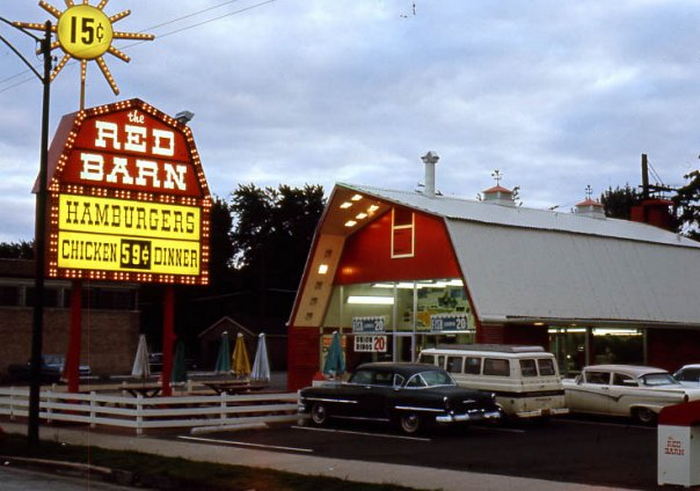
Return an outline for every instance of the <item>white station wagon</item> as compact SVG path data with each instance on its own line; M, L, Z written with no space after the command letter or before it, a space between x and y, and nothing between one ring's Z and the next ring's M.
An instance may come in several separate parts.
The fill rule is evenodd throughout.
M659 368L624 365L595 365L586 367L576 379L563 379L567 405L571 412L621 416L628 416L644 424L653 424L663 407L700 399L700 389L693 389L684 387L676 381L670 373Z

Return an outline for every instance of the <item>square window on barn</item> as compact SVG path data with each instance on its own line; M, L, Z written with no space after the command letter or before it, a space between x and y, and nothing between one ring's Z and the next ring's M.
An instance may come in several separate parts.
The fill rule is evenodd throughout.
M414 256L415 237L415 216L412 211L401 208L393 208L392 213L391 258L402 258Z

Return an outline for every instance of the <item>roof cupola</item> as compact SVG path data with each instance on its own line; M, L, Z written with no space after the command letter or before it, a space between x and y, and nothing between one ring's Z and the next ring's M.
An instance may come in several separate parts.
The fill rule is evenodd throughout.
M500 185L500 182L504 175L497 169L490 175L496 180L496 185L482 192L483 197L482 201L489 204L495 204L503 206L515 207L514 192Z
M590 185L587 185L586 190L586 199L575 205L575 213L580 216L584 216L592 218L602 219L606 219L604 207L600 202L592 199L592 189Z

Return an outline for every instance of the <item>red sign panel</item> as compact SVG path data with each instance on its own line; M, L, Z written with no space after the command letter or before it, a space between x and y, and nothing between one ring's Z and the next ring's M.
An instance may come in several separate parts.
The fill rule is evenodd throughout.
M48 249L49 277L168 283L205 284L208 279L210 195L191 132L188 127L140 100L135 99L64 115L50 149Z

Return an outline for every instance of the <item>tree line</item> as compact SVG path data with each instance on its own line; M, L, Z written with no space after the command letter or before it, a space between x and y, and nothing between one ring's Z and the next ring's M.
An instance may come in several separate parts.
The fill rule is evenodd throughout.
M684 235L694 240L700 240L700 171L695 170L683 176L687 183L671 192L670 200L671 224L674 232ZM604 207L606 216L613 218L630 219L632 207L641 203L643 199L643 192L627 184L623 187L610 188L601 194L600 201Z
M210 242L209 285L200 287L176 286L176 331L187 340L193 341L199 332L225 315L237 320L266 318L267 323L284 325L289 316L315 229L325 206L324 189L320 185L261 187L251 184L242 184L226 198L214 197L211 211ZM152 340L159 342L162 327L162 285L142 284L139 293L139 307L142 317L142 326ZM0 243L0 258L29 259L34 258L33 241Z

